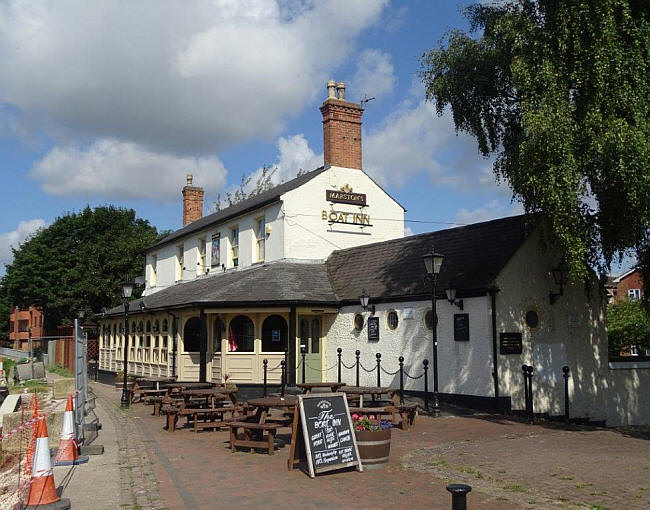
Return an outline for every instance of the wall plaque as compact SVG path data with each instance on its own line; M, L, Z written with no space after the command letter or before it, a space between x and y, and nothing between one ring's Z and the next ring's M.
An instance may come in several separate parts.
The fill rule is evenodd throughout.
M454 341L470 341L469 328L469 314L465 313L460 314L454 314Z
M508 333L503 331L500 335L500 354L522 354L522 334L519 332L514 332Z
M366 194L360 193L356 193L344 191L336 190L326 190L326 200L330 202L348 204L356 205L361 206L366 206Z
M379 332L379 317L373 316L368 318L367 323L368 337L368 341L379 341L380 337Z

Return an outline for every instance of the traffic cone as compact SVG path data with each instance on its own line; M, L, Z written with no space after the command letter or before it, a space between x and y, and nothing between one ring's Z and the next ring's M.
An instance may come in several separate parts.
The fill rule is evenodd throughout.
M59 497L54 482L54 478L51 463L47 427L44 415L37 425L37 432L36 447L34 455L34 461L27 499L26 508L54 509L65 510L70 508L70 503L69 499L63 499Z
M75 438L74 422L73 401L72 394L69 394L67 401L63 419L62 429L60 442L55 462L55 466L70 465L76 465L88 462L88 456L79 456L78 449Z

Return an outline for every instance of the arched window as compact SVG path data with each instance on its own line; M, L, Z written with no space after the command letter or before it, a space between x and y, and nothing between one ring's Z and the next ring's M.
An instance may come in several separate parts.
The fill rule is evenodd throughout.
M286 321L281 315L271 315L264 320L262 326L262 352L283 352L288 344L288 326Z
M113 347L115 347L117 340L116 334L117 330L116 324L114 322L113 327L112 342L111 342Z
M201 325L199 317L192 317L185 324L183 333L184 351L187 352L199 352L201 343Z
M213 353L221 352L221 348L222 340L225 336L226 329L225 324L221 318L217 317L214 321L213 338Z
M254 324L249 317L241 315L234 318L230 323L228 335L229 347L229 351L246 352L254 352Z
M302 350L303 346L306 350L308 348L309 338L310 333L309 328L309 321L304 318L300 320L299 334L300 342L300 347Z
M146 323L146 332L149 333L151 332L151 322L149 319Z
M160 325L158 320L156 320L153 325L153 332L155 333L159 333L160 331Z
M165 317L162 322L162 331L163 333L167 333L168 331L168 321Z

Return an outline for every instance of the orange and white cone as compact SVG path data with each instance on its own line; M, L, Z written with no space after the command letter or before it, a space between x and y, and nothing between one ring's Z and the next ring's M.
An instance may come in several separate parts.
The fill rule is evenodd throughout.
M63 417L62 429L60 442L55 462L55 466L68 465L75 465L88 462L88 456L79 456L78 449L75 438L73 400L71 393L67 398L66 408Z
M60 498L55 487L53 472L50 457L49 442L47 428L44 416L38 423L37 428L37 432L36 447L34 457L34 461L27 500L26 504L27 508L33 507L44 508L52 508L63 509L70 508L70 504L69 500Z
M30 476L32 471L32 466L33 458L36 446L37 430L38 422L34 422L32 426L32 435L28 447L26 455L25 470L26 475ZM32 421L38 419L38 398L36 393L32 393L32 409L33 407Z

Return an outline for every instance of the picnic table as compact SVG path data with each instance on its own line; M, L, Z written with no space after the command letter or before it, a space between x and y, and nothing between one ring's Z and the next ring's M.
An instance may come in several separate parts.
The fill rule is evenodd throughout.
M302 389L305 394L309 394L315 389L322 389L320 388L330 389L334 393L338 391L341 387L346 385L346 383L332 382L313 382L311 383L304 383L296 384L296 386Z
M235 451L237 446L249 447L253 453L256 448L267 450L270 456L274 454L275 442L275 437L277 429L287 425L293 418L298 401L297 397L291 395L281 396L268 396L249 400L248 405L256 408L255 414L246 417L239 421L229 421L231 452ZM278 419L269 417L269 413L272 408L284 409L289 416ZM237 434L239 430L243 431L242 437Z
M408 430L414 422L417 415L417 404L400 404L397 393L397 389L389 387L365 387L346 386L338 390L350 395L359 397L359 406L350 406L350 412L355 413L372 414L381 417L383 416L392 419L393 423L397 423L397 417L403 430ZM366 401L364 406L364 395L369 395L373 398L370 402ZM382 395L387 395L390 399L382 399Z
M173 383L175 380L175 378L169 377L148 377L136 376L134 379L137 386L143 387L147 385L155 386L155 389L159 390L161 384L168 383Z
M179 417L184 416L187 418L186 425L193 421L195 430L199 428L196 422L201 415L206 419L214 417L209 415L219 414L223 415L224 412L235 412L241 410L241 407L234 406L222 407L216 407L216 402L221 402L228 399L226 395L215 393L209 397L212 405L207 407L203 407L193 406L193 403L184 399L177 404L172 401L161 406L161 410L167 417L167 429L170 433L175 431ZM222 415L219 426L224 426L225 422ZM213 427L218 426L213 424Z
M372 399L370 405L377 405L387 403L387 399L381 400L382 395L389 395L388 403L397 404L396 397L397 390L395 388L387 387L355 386L342 386L339 391L346 393L346 395L359 396L359 406L364 407L364 395L370 395Z
M181 390L179 394L184 399L187 404L197 400L205 400L206 405L209 404L212 408L217 401L222 401L230 398L228 395L222 392L222 388L194 388L190 389Z
M178 381L174 382L168 383L163 384L163 387L168 389L171 392L175 391L179 391L191 389L201 389L214 388L214 383L207 382L187 381Z

